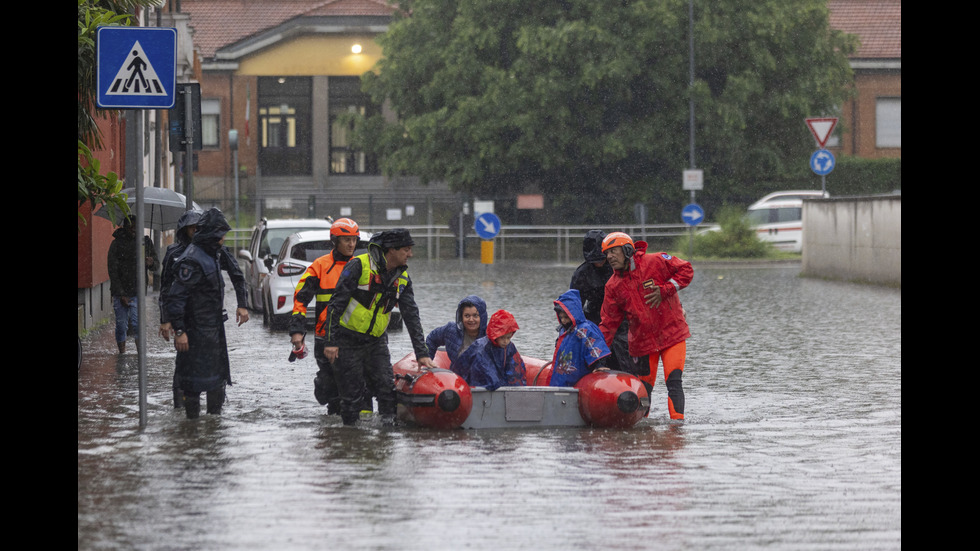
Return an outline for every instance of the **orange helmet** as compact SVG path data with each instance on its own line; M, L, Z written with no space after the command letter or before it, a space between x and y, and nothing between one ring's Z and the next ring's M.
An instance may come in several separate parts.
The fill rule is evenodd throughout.
M604 253L610 249L619 246L623 247L624 253L627 257L631 257L635 250L634 243L630 236L622 232L611 232L602 240L602 252Z
M331 237L344 236L350 236L359 237L359 228L356 222L349 218L340 218L333 223L330 229Z

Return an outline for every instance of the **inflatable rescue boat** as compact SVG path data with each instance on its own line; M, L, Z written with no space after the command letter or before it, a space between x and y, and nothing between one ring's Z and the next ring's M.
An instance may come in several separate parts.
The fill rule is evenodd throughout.
M599 371L588 374L573 387L551 387L546 385L550 378L550 362L524 356L528 387L502 387L493 392L481 387L471 387L460 377L448 369L450 362L445 352L440 349L432 360L438 368L425 370L418 366L413 352L393 365L399 417L420 426L438 429L528 427L578 427L629 428L641 420L647 413L650 401L645 387L637 377L618 371Z

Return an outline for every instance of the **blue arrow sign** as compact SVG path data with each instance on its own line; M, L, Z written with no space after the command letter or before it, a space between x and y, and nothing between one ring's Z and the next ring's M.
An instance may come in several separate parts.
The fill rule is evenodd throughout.
M484 239L492 239L498 234L501 228L501 221L494 213L482 213L476 219L474 225L474 229L479 236Z
M97 29L97 106L101 108L130 109L171 109L175 102L177 37L176 29L156 27L136 27L102 26Z
M682 218L685 223L690 226L695 226L701 223L704 218L704 210L697 204L693 203L684 207L682 211Z
M815 174L823 176L830 173L835 168L835 157L831 152L825 149L819 149L813 153L810 159L810 168Z

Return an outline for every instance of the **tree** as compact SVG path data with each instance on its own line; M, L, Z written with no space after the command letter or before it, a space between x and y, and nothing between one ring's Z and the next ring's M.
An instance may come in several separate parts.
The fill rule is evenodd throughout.
M133 14L138 8L160 4L160 0L78 0L78 205L80 209L87 201L94 210L97 205L111 203L117 207L117 212L128 213L125 197L118 194L124 182L114 173L101 174L99 164L92 154L92 150L102 147L101 134L94 117L96 113L104 117L106 113L95 110L95 98L97 94L96 71L96 33L98 27L110 25L128 25L134 22ZM78 212L79 221L85 223L84 217Z
M364 88L378 102L388 100L398 119L393 122L377 116L357 121L355 136L358 145L379 156L386 174L413 174L423 181L446 180L454 190L489 197L537 188L571 219L594 222L623 219L623 212L611 212L609 197L629 211L633 202L646 202L656 217L667 211L674 220L685 195L680 186L681 171L689 166L689 97L696 103L697 164L721 196L743 193L758 179L786 178L795 171L790 161L810 145L802 120L814 112L828 113L845 99L851 77L846 55L854 45L829 27L825 0L717 0L697 3L695 14L696 81L689 87L687 0L528 2L524 0L416 0L405 3L386 33L378 39L385 52L375 71L363 75Z

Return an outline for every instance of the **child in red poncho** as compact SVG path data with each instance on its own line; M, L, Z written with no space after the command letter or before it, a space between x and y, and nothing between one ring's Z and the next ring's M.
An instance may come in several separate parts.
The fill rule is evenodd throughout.
M505 310L498 310L489 318L485 336L478 339L453 362L451 369L459 375L471 386L484 387L491 391L503 386L526 386L526 370L523 360L511 340L514 334L519 328L514 316Z

